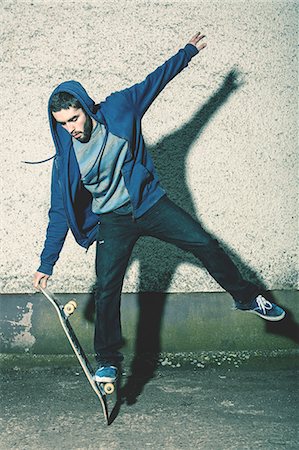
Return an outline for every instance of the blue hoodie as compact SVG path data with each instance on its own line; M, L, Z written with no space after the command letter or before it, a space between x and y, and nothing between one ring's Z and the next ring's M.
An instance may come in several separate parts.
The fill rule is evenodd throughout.
M121 138L126 139L128 143L128 151L121 171L129 194L135 219L140 217L160 199L165 193L161 186L151 158L145 147L141 129L141 119L153 101L166 85L170 81L183 69L187 66L192 57L198 53L198 49L192 44L187 45L149 75L141 82L123 90L113 93L102 102L97 104L90 98L81 84L76 81L69 81L61 83L53 92L49 100L49 106L53 95L59 92L68 92L77 98L88 115L104 125L106 130ZM51 131L56 150L56 154L53 163L51 189L51 206L49 212L49 220L44 248L41 254L41 264L37 271L50 275L62 249L69 228L77 243L87 249L96 239L99 216L92 212L92 197L81 181L79 168L73 147L71 135L59 124L55 121L49 107L48 111Z

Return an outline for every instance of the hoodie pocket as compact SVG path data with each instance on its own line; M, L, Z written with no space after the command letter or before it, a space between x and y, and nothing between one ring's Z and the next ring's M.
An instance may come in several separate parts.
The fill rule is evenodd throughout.
M142 201L142 200L146 195L146 193L150 185L154 178L154 176L143 164L139 163L135 163L134 167L131 174L130 181L130 187L129 191L130 195L134 197L134 203L135 207L138 207Z

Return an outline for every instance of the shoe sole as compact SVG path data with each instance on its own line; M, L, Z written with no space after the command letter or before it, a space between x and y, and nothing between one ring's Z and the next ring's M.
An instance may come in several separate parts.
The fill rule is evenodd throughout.
M272 321L278 321L282 320L285 316L286 313L284 312L279 316L274 316L274 317L263 315L257 312L258 311L248 310L242 310L244 311L252 313L257 315L265 320Z
M116 378L106 377L102 377L94 376L93 378L96 382L101 383L114 383L116 382Z

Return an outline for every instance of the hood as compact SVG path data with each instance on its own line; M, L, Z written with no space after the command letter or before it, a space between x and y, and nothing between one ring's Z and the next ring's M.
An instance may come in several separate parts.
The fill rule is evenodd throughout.
M90 97L85 89L78 81L71 80L62 83L56 87L56 88L52 93L49 99L48 108L48 114L50 127L54 143L55 143L56 151L59 154L64 146L68 147L71 145L72 139L69 133L59 124L55 120L50 110L50 105L53 95L54 95L60 92L67 92L71 94L78 99L83 108L88 115L93 118L97 121L104 122L103 118L99 110L99 107L95 103Z
M87 114L99 122L105 123L104 119L102 115L99 110L99 106L90 98L86 90L79 82L74 80L70 80L62 83L57 86L52 93L49 99L48 106L48 115L51 133L55 146L56 150L56 154L51 157L44 160L35 162L29 161L21 161L28 164L37 164L42 163L48 161L52 159L58 154L60 154L63 147L69 148L72 142L70 134L60 125L56 122L50 110L50 105L53 95L54 95L60 92L67 92L71 94L78 99Z
M53 96L60 92L67 92L71 94L78 99L87 113L95 118L96 108L95 102L91 99L85 89L78 81L71 80L62 83L56 87L49 98L48 109L50 124L52 121L52 115L50 111L50 104Z

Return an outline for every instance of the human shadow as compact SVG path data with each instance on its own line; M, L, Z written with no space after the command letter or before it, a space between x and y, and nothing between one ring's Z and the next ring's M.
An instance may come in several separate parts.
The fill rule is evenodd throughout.
M183 262L187 262L202 266L199 260L194 256L164 242L159 242L155 238L140 238L136 245L130 262L139 261L139 292L137 301L139 313L136 335L134 356L131 363L129 376L122 390L122 399L129 405L134 404L148 382L155 374L161 350L161 329L168 291L173 277L179 265ZM220 87L209 99L205 104L198 109L187 123L159 141L156 145L147 148L152 156L162 184L170 198L197 220L199 220L188 185L185 171L188 154L194 142L202 133L217 112L233 93L243 86L241 75L237 68L233 68L224 78ZM261 291L266 292L266 288L260 276L250 267L244 263L239 255L218 238L214 236L247 279L260 287ZM86 317L93 315L93 301L87 304ZM273 333L277 324L266 324L267 330ZM281 332L287 336L286 327L281 327ZM293 336L295 333L297 324L293 321ZM149 253L152 257L149 265L148 258ZM149 279L149 272L153 272L153 277Z
M110 412L108 412L109 416L108 417L108 425L110 425L114 422L118 415L122 404L122 394L121 390L122 380L122 364L120 363L117 368L118 368L118 376L115 385L115 391L112 395L113 398L114 396L114 404ZM107 404L107 406L111 404L111 399L107 400L109 401L106 400Z
M155 376L161 349L161 327L170 284L179 264L187 261L199 266L203 265L194 256L179 249L151 238L142 238L136 245L132 258L139 260L139 270L140 290L138 298L139 315L135 343L135 352L131 365L131 373L123 389L123 394L128 405L134 404L148 381ZM190 121L171 134L163 138L154 147L149 147L149 151L152 155L163 186L171 199L199 221L187 182L185 170L188 154L194 142L202 133L217 112L221 107L235 91L242 87L241 73L234 67L225 77L220 87L198 111L193 116ZM224 242L210 233L220 244L247 280L257 285L264 297L272 301L271 293L267 292L264 281L256 271L243 261L241 257ZM280 334L298 342L298 325L288 310L286 316L282 321L274 323L265 321L266 332ZM148 278L148 254L151 254L151 267L159 267L159 272L155 271L155 279L152 285Z
M288 309L284 307L286 314L284 319L278 322L265 322L265 329L267 333L285 337L293 341L294 343L299 344L299 324L295 320L292 312ZM262 293L268 300L272 302L277 303L277 301L271 292Z
M284 308L286 315L284 319L278 322L266 322L266 332L268 333L277 335L288 338L297 344L299 344L299 327L298 323L294 319L294 317L291 311L286 308Z
M154 376L157 366L161 349L160 337L162 324L163 314L166 302L166 292L140 292L138 296L138 302L139 314L136 334L135 347L135 351L133 359L131 363L131 373L127 380L122 390L122 396L128 405L134 404L148 381Z
M161 350L161 327L168 291L173 277L180 263L187 261L197 265L202 266L199 260L192 255L181 250L153 239L143 238L136 244L132 259L138 259L140 270L140 291L138 299L139 314L135 344L135 353L131 365L131 373L122 391L128 405L134 404L146 384L155 374ZM221 86L193 116L188 122L174 132L160 140L155 146L149 147L149 151L152 155L163 186L171 199L198 220L195 208L187 182L185 170L189 151L195 141L201 134L216 113L234 92L241 87L243 83L240 79L240 72L234 67L225 77ZM151 267L159 267L159 272L155 271L155 282L149 287L160 292L141 292L148 289L148 254L151 254ZM261 281L256 273L251 269L251 278L257 283L261 284ZM221 243L226 252L230 253L228 247ZM243 266L239 257L238 267ZM248 267L243 264L244 270L248 272Z

